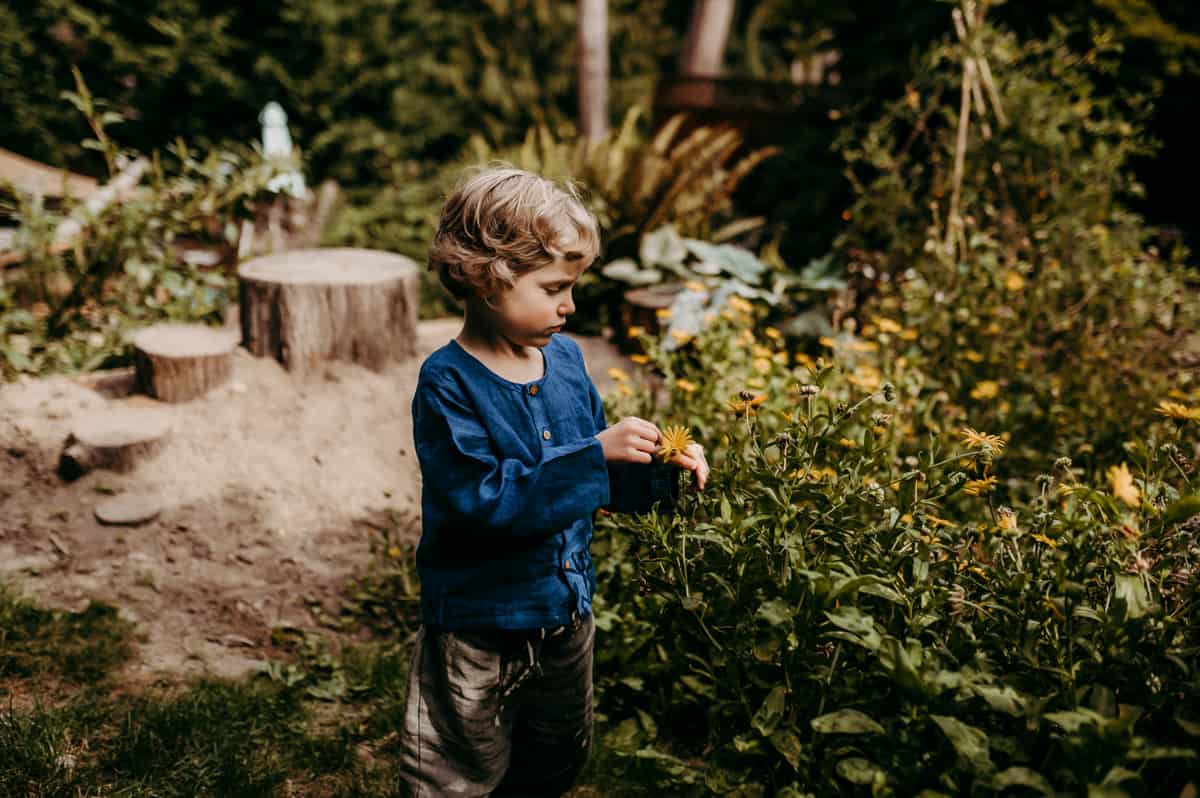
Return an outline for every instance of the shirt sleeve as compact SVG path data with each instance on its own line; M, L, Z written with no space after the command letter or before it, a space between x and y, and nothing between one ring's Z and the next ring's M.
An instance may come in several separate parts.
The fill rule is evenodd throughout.
M620 462L607 462L611 501L605 507L612 512L623 513L645 513L651 511L657 503L659 511L668 512L674 508L679 492L678 467L655 460L648 464ZM602 400L594 384L589 381L591 405L597 431L603 431L607 426Z
M531 465L517 458L495 456L488 433L472 404L459 388L432 381L419 385L414 401L414 440L425 477L424 489L433 492L450 511L482 534L540 537L557 533L609 502L609 481L601 444L594 436L542 449L541 460Z

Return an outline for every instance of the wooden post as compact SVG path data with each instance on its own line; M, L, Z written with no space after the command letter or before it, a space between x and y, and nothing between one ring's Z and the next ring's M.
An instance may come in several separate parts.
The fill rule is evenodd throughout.
M580 108L580 130L586 140L596 141L606 137L609 131L608 106L608 84L609 68L607 18L607 0L578 0L577 7L579 104Z

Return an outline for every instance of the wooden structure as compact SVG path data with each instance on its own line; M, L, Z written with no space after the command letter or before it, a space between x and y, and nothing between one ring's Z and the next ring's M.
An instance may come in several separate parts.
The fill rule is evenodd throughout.
M239 306L243 346L256 356L277 358L289 371L304 374L319 369L325 361L336 360L356 363L379 372L389 363L415 356L419 297L419 269L413 260L393 253L351 248L318 248L282 252L253 259L239 266Z
M236 332L194 324L158 324L139 331L133 338L137 389L164 402L183 402L203 395L228 381L232 372L232 355L238 343Z
M98 189L97 181L93 178L72 173L64 169L55 168L4 149L0 147L0 182L7 182L12 184L19 190L27 193L56 198L70 196L79 199L86 198Z

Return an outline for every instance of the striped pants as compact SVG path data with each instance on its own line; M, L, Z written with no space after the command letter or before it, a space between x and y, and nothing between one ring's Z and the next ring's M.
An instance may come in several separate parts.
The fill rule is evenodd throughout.
M411 665L404 728L400 736L401 794L417 798L457 796L560 796L570 788L586 761L591 747L592 726L594 621L590 615L559 627L528 630L419 631Z

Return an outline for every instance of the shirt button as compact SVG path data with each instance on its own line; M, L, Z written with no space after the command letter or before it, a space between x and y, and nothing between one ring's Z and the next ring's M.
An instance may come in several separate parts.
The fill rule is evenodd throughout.
M547 429L546 428L543 432L543 438L548 441L551 437L551 432Z
M564 561L563 566L564 570L570 570L572 569L572 565L570 561L568 560L569 561Z
M532 385L529 389L530 396L531 395L537 396L539 389L537 385Z

